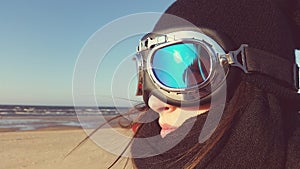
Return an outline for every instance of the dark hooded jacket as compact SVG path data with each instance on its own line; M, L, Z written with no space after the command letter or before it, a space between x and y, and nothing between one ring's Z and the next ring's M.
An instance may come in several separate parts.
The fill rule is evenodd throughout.
M229 89L233 96L229 98L228 105L223 116L225 118L235 112L229 128L218 142L194 168L222 169L221 168L245 169L249 168L262 169L300 169L300 126L299 113L293 108L289 107L289 102L252 84L242 80L244 75L240 75L238 78L234 79L235 85L231 85ZM166 13L174 15L185 19L200 28L215 31L227 37L230 42L224 40L221 44L226 51L237 49L240 44L248 44L255 48L263 50L276 55L291 62L295 62L295 49L300 49L300 2L297 0L293 1L253 0L178 0L167 9ZM170 150L164 153L155 156L142 158L134 158L133 162L136 168L183 168L198 155L197 153L198 149L206 145L194 146L198 144L198 137L201 129L206 118L206 114L196 117L196 122L191 131L185 136L183 140ZM145 124L139 129L136 138L147 137L158 135L160 128L156 120ZM154 31L173 28L181 26L180 23L170 20L163 16L158 22ZM142 142L138 142L134 141L132 147L132 154L143 152L144 147L152 147L155 152L155 145L149 145L148 141ZM167 144L180 134L180 128L164 139L160 140L163 144ZM148 115L158 116L149 109ZM216 40L223 38L217 35L215 35ZM191 121L189 120L181 127L182 128ZM287 84L281 84L287 87L291 87ZM280 71L280 65L277 70Z

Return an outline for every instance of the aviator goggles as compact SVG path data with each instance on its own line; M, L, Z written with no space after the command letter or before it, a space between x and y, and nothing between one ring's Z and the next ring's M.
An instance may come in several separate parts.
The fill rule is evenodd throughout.
M289 84L298 90L298 69L297 65L279 57L258 49L252 48L243 43L238 50L225 52L223 48L215 41L211 38L203 33L194 31L178 31L165 34L156 34L152 37L141 40L137 50L136 58L138 71L138 84L137 95L149 95L150 93L160 98L167 98L167 102L174 105L190 105L199 104L199 101L204 102L209 100L212 94L217 92L223 86L231 66L240 68L245 73L249 73L258 72L265 75L276 78ZM281 72L278 71L278 66L280 66Z

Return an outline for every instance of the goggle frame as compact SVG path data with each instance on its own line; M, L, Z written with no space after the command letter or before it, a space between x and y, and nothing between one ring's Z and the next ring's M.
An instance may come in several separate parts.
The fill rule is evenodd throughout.
M227 53L224 50L217 42L208 36L203 33L194 31L179 31L177 32L173 32L166 34L157 34L157 36L153 38L148 37L147 39L140 41L137 51L136 57L138 73L138 84L137 95L143 95L144 76L149 76L152 82L161 93L169 98L170 98L179 102L196 101L203 98L208 96L223 84L229 71L229 65L236 66L240 68L247 73L247 69L244 60L244 49L248 45L242 45L238 50ZM210 61L210 67L208 76L206 80L199 84L193 87L189 88L172 88L167 86L163 84L158 80L154 74L152 65L151 61L156 51L165 47L173 45L179 43L192 43L197 44L204 48L209 55ZM238 56L241 56L242 64L238 60ZM187 101L186 98L191 98Z

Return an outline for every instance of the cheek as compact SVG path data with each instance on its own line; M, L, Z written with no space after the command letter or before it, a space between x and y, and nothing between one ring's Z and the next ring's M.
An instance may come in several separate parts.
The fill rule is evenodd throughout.
M180 119L179 116L180 118L180 113L178 111L174 111L172 112L165 112L159 113L159 120L160 124L166 124L164 123L174 126L178 127L177 126L179 125L174 125L178 123Z

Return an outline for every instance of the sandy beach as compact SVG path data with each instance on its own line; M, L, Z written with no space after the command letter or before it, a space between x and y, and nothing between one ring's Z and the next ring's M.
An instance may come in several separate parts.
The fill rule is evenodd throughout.
M105 169L118 157L104 150L91 140L90 139L70 155L64 159L65 155L77 145L80 141L86 137L84 130L77 128L65 128L55 128L41 129L34 131L4 131L0 132L0 157L1 161L0 165L0 169ZM126 161L126 159L124 158L112 168L123 168ZM117 128L117 132L131 132L127 129ZM129 160L127 168L132 168L131 162ZM108 129L100 129L104 131Z

